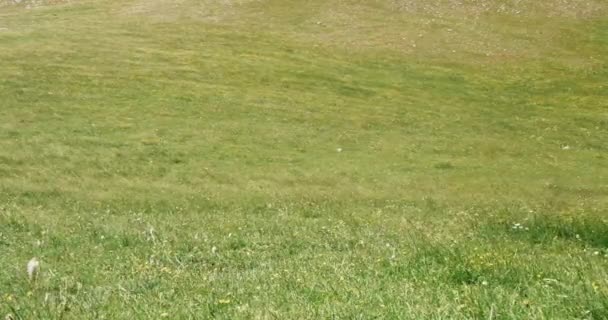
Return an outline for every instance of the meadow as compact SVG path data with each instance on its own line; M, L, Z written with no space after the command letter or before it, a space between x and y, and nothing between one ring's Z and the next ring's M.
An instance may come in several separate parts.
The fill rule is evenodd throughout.
M602 0L167 0L0 0L0 318L24 319L608 319L608 3ZM37 279L29 281L25 266L33 256L41 262Z

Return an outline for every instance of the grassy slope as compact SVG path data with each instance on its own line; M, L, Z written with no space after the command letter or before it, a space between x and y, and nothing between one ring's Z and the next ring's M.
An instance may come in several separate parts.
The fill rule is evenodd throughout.
M607 259L608 151L608 35L607 6L600 1L493 2L403 1L167 1L83 2L25 9L29 2L13 5L0 2L0 270L0 313L15 313L25 318L236 318L510 318L563 319L608 317ZM37 283L29 284L24 276L24 263L35 254L43 261L43 275ZM519 222L528 230L511 228Z

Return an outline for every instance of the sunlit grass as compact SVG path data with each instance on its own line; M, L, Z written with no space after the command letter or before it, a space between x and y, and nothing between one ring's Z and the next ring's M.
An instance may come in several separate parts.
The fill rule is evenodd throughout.
M0 316L28 319L236 318L477 319L603 319L608 317L607 161L608 121L606 92L608 41L606 5L599 1L321 1L72 1L68 2L0 1L0 265ZM34 281L28 278L28 261L35 257L40 264Z

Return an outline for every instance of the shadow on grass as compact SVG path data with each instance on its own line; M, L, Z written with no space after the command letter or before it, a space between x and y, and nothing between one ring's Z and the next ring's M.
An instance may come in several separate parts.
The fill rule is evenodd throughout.
M520 222L512 222L501 219L497 221L490 221L481 226L480 232L487 237L502 237L506 236L513 239L526 241L535 244L546 244L557 240L570 241L597 248L608 249L608 222L599 215L584 214L579 216L567 215L569 216L558 215L538 214Z

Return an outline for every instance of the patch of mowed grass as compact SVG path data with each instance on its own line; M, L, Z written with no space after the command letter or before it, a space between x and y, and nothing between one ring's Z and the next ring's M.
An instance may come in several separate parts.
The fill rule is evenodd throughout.
M0 7L0 251L0 314L26 319L238 318L535 319L602 319L607 317L606 207L607 203L605 153L608 134L605 106L607 35L599 1L528 3L468 2L456 8L444 2L346 1L170 1L76 2L68 5L27 7L30 2ZM24 266L34 255L42 261L40 278L28 281Z

